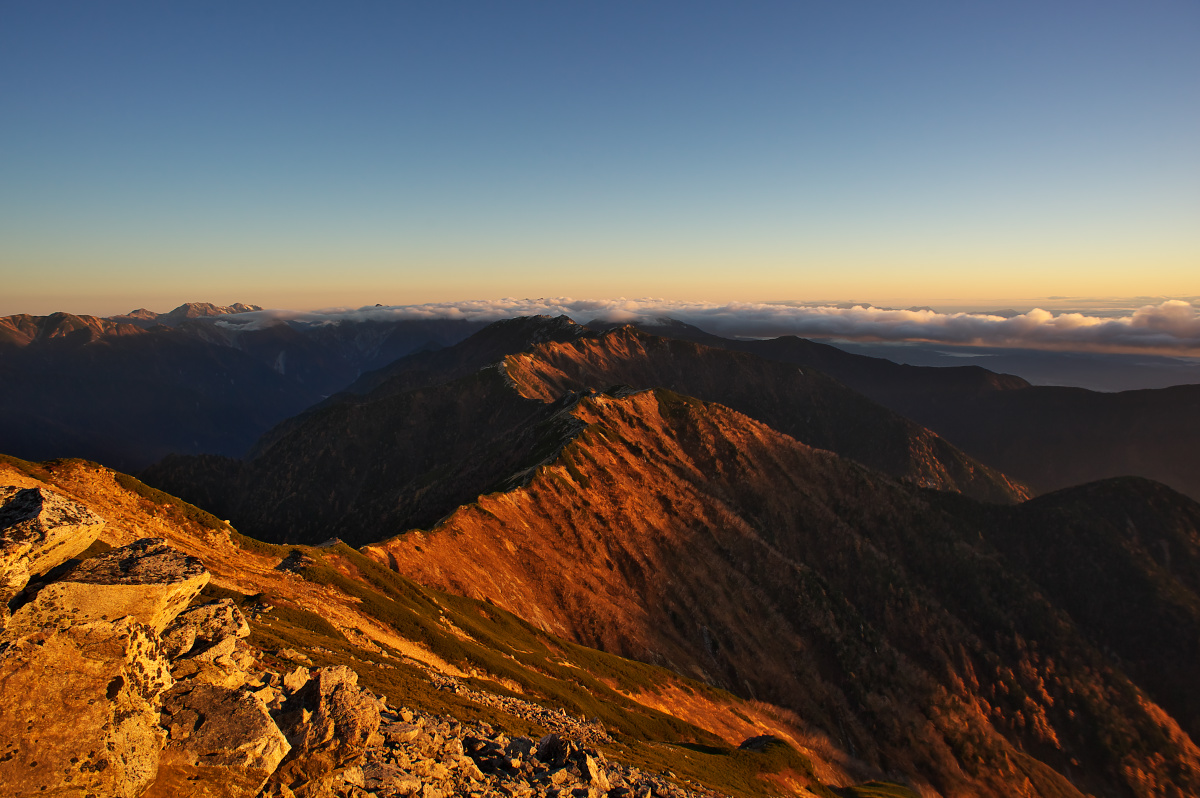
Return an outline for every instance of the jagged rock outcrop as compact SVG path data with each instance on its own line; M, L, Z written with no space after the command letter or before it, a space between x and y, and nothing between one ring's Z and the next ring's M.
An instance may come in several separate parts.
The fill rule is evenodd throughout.
M164 631L162 638L164 649L174 662L173 673L177 678L228 689L240 688L257 678L251 674L256 658L256 652L241 640L250 634L249 626L241 612L230 599L221 599L190 608L179 615ZM263 701L268 700L264 692Z
M159 539L147 538L85 561L54 582L46 586L28 603L14 612L9 625L14 634L43 627L94 620L111 620L129 615L149 627L157 636L188 604L209 580L210 576L198 559L183 554Z
M162 641L168 655L173 659L186 655L192 658L213 659L233 652L237 639L250 635L250 628L245 618L231 599L223 599L192 608L181 613L163 632Z
M210 578L201 563L157 539L145 539L84 561L43 587L14 614L0 642L0 782L16 796L37 795L250 798L258 794L292 747L266 706L271 701L298 746L278 795L318 795L303 786L326 784L372 744L379 744L380 701L357 685L357 675L345 668L297 669L286 681L293 693L285 707L273 684L284 682L282 676L254 669L256 654L242 640L251 631L241 611L227 598L187 608ZM99 530L98 518L58 496L47 500L37 492L25 492L15 514L27 521L24 530L53 530L53 519L76 518L84 530ZM54 559L15 545L11 548L41 571ZM57 548L76 554L92 542L86 535L69 544ZM57 515L38 510L49 503Z
M161 656L156 635L128 616L114 621L89 620L42 628L18 637L7 637L0 653L0 764L0 782L9 796L56 795L95 795L136 798L154 778L165 736L159 725L159 693L173 684L168 662Z
M13 615L4 632L0 666L0 713L9 727L0 777L18 795L43 794L137 796L154 780L165 735L159 724L160 693L175 683L157 633L178 614L210 578L199 562L154 539L146 539L85 561L42 589ZM38 516L52 522L67 519L95 533L101 527L94 515L66 500L29 497L26 502L42 502ZM82 550L93 541L76 538L66 549ZM48 502L54 512L43 511Z
M343 666L318 669L286 702L276 717L292 746L292 752L275 773L268 788L267 795L303 798L318 798L332 794L333 784L339 780L338 771L351 764L371 746L383 742L379 735L381 702L368 691L358 686L357 673Z
M245 619L230 600L216 601L183 611L210 579L201 563L156 539L144 539L84 561L40 590L14 614L0 643L0 737L6 749L0 753L0 781L17 795L202 795L238 797L255 795L290 748L259 696L238 688L250 678L246 670L253 658L239 643L250 631ZM56 517L42 512L43 518L75 518L90 521L96 517L60 498ZM90 538L64 548L79 550L92 543ZM169 627L169 645L158 634ZM98 531L100 523L86 523L84 528ZM188 680L177 684L171 670Z
M536 742L528 737L510 737L483 723L461 724L449 718L439 718L404 709L384 709L381 731L386 744L366 750L359 765L342 770L342 780L332 795L362 797L361 787L381 797L418 795L422 798L440 798L457 795L494 795L553 798L610 796L616 798L663 796L678 798L715 795L694 784L685 784L672 774L658 774L607 761L598 751L551 733Z
M77 555L90 545L104 524L103 520L83 506L60 495L43 489L0 486L0 629L8 618L10 601L25 587L31 577L43 574Z

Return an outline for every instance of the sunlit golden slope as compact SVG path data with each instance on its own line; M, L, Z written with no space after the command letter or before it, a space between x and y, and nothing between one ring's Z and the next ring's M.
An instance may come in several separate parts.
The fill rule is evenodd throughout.
M420 582L493 602L558 635L671 668L748 696L787 706L846 749L885 770L905 774L947 795L1175 795L1200 791L1200 752L1175 721L1090 642L1091 630L1077 626L995 548L979 527L940 509L941 495L904 485L827 452L815 450L729 409L660 390L621 397L598 395L582 399L574 411L585 430L523 488L481 497L428 532L414 531L363 551Z
M847 785L882 776L780 707L745 701L663 670L583 648L549 635L494 606L425 588L397 575L339 542L317 547L272 546L248 539L201 510L96 464L77 460L33 464L0 455L0 484L50 489L82 503L107 521L99 541L115 547L147 536L164 538L172 545L200 559L214 577L202 599L233 596L250 618L252 643L278 667L290 667L273 653L286 647L310 656L317 665L348 665L370 689L386 694L392 704L485 721L512 734L542 735L562 728L544 726L537 716L540 707L566 710L580 727L607 729L612 739L600 747L612 758L698 782L725 793L750 797L789 792L834 796L823 785ZM768 755L736 750L741 741L766 733L788 742L796 751ZM457 691L437 688L455 678ZM888 795L912 796L895 787Z

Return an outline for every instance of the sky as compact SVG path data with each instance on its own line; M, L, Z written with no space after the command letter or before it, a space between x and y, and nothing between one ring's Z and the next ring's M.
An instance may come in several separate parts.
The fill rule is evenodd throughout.
M284 2L6 2L0 18L0 314L69 312L105 315L143 307L165 311L185 301L246 302L277 308L420 304L513 297L648 298L697 303L860 302L937 307L1047 307L1049 297L1150 297L1146 305L1200 294L1200 8L1194 0L819 2Z

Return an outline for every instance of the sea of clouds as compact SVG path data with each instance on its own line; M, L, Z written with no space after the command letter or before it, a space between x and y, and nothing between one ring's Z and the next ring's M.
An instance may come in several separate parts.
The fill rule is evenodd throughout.
M931 309L896 309L859 305L847 306L733 302L721 304L648 299L580 300L565 298L485 300L313 311L268 310L223 318L221 324L260 326L284 321L295 324L327 324L348 321L426 319L489 321L527 315L566 315L583 324L593 320L653 323L663 319L675 319L725 337L767 338L785 335L850 341L927 342L943 344L1076 351L1158 353L1192 357L1200 356L1200 314L1192 301L1173 299L1144 305L1124 312L1050 311L1039 307L1020 313L939 312Z

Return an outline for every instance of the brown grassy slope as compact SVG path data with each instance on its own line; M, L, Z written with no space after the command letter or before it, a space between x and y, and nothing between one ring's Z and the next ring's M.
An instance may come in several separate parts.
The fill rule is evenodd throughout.
M1200 751L1165 712L1154 704L978 532L929 504L926 495L823 451L812 449L729 409L657 390L618 399L600 396L583 400L574 411L588 428L524 488L482 497L427 533L415 531L363 551L423 583L493 601L550 631L608 651L664 665L740 693L790 707L849 750L891 772L901 772L950 795L1073 795L1078 788L1105 796L1195 794L1200 788Z
M549 401L569 390L603 390L618 382L636 388L664 387L674 391L725 405L812 446L830 450L888 474L930 488L960 492L982 500L1012 502L1028 497L1025 489L1002 474L965 455L932 432L888 410L818 372L808 371L749 355L644 333L626 326L595 337L537 346L530 353L508 357L505 367L524 395Z

